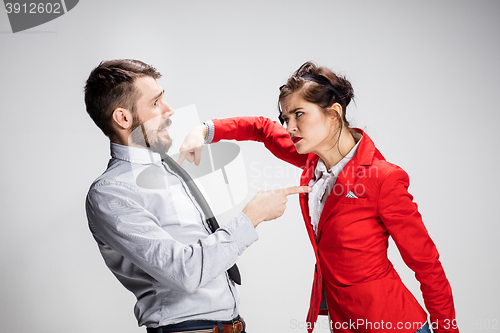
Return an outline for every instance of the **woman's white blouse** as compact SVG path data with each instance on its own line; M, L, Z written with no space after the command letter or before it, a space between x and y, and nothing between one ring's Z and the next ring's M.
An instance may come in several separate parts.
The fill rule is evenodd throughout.
M308 201L309 209L309 213L315 236L317 237L317 229L320 217L327 199L335 184L337 178L349 161L355 156L360 140L358 142L344 158L328 170L326 168L324 162L320 159L315 169L313 178L311 180L308 185L312 187L312 192L310 192Z

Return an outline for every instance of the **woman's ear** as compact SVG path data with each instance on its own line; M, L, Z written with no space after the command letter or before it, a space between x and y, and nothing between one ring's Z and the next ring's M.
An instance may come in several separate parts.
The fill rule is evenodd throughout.
M343 113L342 107L339 103L335 103L330 107L327 109L330 111L332 120L336 120L340 121L342 118L342 111Z
M342 107L339 103L335 103L332 105L332 109L337 113L339 119L342 119L342 114L343 112Z
M132 114L129 110L119 107L113 111L112 118L113 121L118 128L121 129L127 130L128 129L132 126L133 122L133 118Z

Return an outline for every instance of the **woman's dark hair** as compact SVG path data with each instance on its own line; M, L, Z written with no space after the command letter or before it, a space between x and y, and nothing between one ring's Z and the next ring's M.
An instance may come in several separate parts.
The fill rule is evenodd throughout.
M280 103L287 97L296 92L299 92L304 100L317 104L326 114L328 108L338 102L342 107L342 112L340 126L344 126L349 127L349 123L346 118L346 109L351 100L354 98L354 91L349 81L344 77L336 74L326 67L320 67L311 62L306 62L287 80L286 84L280 87L280 91L278 107L280 114L279 118L282 123ZM340 115L336 115L340 120Z
M85 98L86 108L88 113L98 127L111 139L114 135L113 128L111 124L112 114L116 108L121 107L130 110L134 115L136 110L136 102L140 98L139 93L135 87L134 82L138 77L149 76L155 79L161 78L161 74L153 67L138 60L126 59L102 61L91 73L85 85Z

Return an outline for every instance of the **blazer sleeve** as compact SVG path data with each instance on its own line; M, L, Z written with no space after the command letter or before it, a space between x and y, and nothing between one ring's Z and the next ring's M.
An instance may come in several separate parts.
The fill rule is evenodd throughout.
M262 142L268 150L278 158L294 165L300 168L304 168L307 158L307 154L299 154L296 149L285 128L276 122L264 117L233 117L235 118L216 119L212 120L214 125L215 131L212 143L222 140L253 141Z
M435 333L458 332L458 328L456 323L454 305L451 287L448 281L440 261L438 252L424 225L416 204L408 191L409 183L409 178L406 172L397 167L387 175L381 186L378 209L382 221L395 242L405 263L415 272L416 278L420 283L425 305L430 315L430 321Z

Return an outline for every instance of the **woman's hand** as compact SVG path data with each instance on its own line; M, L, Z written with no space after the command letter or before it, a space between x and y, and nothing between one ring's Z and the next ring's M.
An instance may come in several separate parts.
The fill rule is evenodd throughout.
M202 149L207 132L206 126L203 124L195 127L189 132L179 150L180 154L179 158L177 162L180 166L186 159L193 164L193 161L197 167L200 162Z

